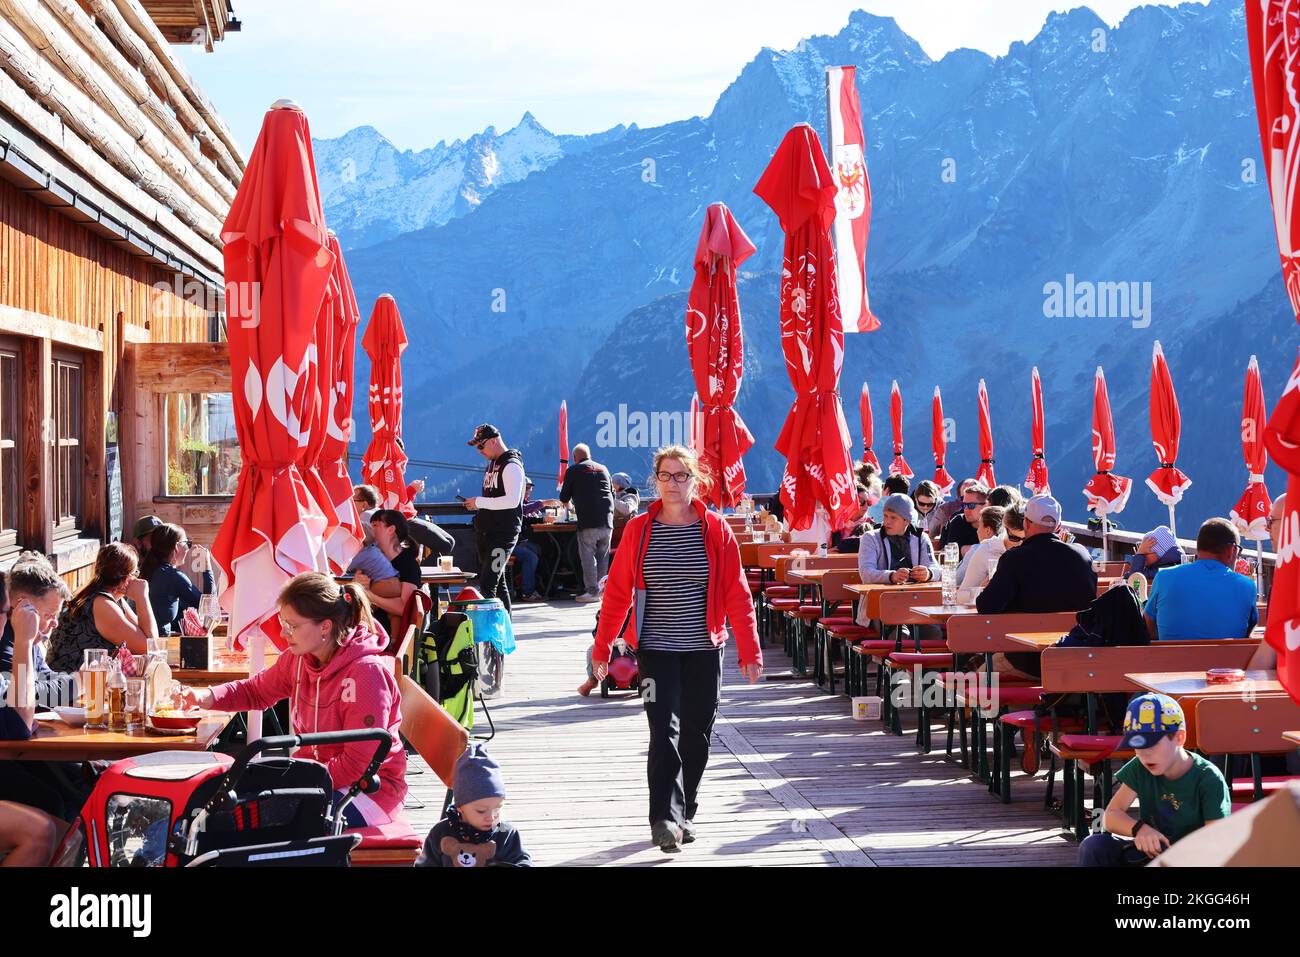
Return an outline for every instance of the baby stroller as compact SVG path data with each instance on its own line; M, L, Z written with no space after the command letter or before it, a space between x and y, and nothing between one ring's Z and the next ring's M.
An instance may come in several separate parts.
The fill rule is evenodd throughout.
M394 742L385 728L261 738L249 744L237 757L211 752L161 752L115 762L100 777L76 824L55 856L55 864L76 862L84 851L93 867L306 866L347 866L361 835L344 832L344 811L359 793L375 793L380 785L377 773ZM315 761L284 756L259 757L263 752L373 740L376 750L362 777L335 803L335 789L325 766Z
M612 647L607 675L600 684L600 693L602 698L608 698L610 691L634 691L639 692L640 686L639 670L635 654L620 637Z
M635 653L626 643L623 637L630 620L630 611L624 621L618 637L611 648L611 655L606 676L600 683L600 696L607 699L611 691L640 691L639 669ZM596 625L591 632L594 639L599 629L600 611L596 612Z

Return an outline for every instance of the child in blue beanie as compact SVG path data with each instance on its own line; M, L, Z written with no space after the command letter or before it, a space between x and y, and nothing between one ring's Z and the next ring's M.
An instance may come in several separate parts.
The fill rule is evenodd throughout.
M519 833L513 825L501 819L501 809L506 795L499 766L482 744L472 744L457 760L453 780L453 805L448 809L447 816L430 831L416 866L437 867L532 866L531 858L523 846Z

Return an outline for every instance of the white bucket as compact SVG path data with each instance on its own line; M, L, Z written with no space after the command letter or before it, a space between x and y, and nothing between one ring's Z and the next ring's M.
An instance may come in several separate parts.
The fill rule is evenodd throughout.
M879 696L858 696L851 698L852 716L856 721L879 720L881 716L882 700Z

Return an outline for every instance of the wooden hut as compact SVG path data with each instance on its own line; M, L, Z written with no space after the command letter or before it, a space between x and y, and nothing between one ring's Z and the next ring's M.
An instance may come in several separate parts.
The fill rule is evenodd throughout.
M194 540L210 545L225 511L239 456L230 414L230 372L223 330L224 300L219 231L243 172L243 158L226 124L173 53L173 42L199 43L209 50L238 25L226 0L0 0L0 569L22 548L45 552L73 587L85 579L101 542L128 538L135 518L148 512L184 525Z

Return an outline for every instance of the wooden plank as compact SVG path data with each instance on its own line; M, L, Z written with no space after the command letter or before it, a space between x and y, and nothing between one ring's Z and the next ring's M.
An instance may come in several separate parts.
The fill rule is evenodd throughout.
M48 411L51 407L53 356L49 339L32 339L24 343L24 367L22 373L22 439L25 452L21 465L23 506L19 529L22 545L48 554L52 549L52 525L53 491L48 477L51 471L50 438L52 427Z
M143 348L132 344L127 347L128 351L137 350L135 362L135 382L137 388L158 393L228 393L232 392L229 346L225 343L185 342L181 343L153 343Z

